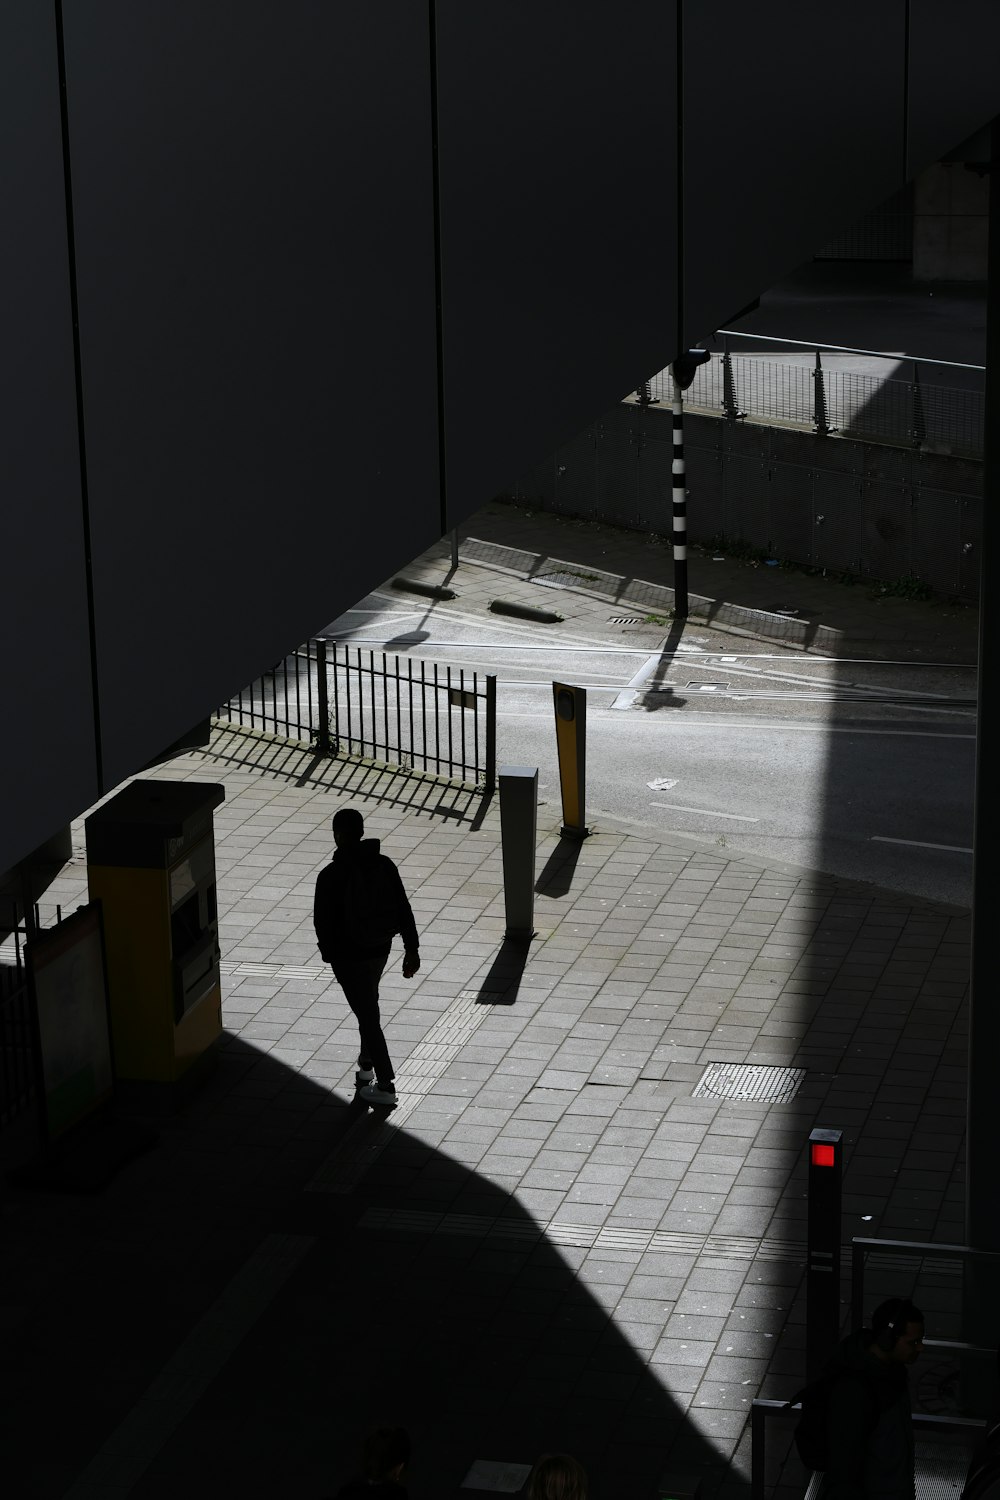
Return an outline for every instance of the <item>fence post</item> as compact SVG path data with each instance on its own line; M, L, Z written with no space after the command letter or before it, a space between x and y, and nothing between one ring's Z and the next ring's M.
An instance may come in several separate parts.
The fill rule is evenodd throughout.
M493 793L496 781L496 674L486 674L486 730L484 784L485 795L488 799Z
M326 641L321 639L316 642L317 650L316 656L318 673L317 684L317 698L319 723L317 727L317 749L320 754L330 754L330 737Z
M817 349L815 369L813 373L814 385L814 431L821 436L827 436L833 431L828 420L824 381L824 373L821 363L821 352Z
M913 369L911 388L911 442L914 447L920 447L926 438L926 426L919 375L918 363L915 359L912 363Z
M865 1248L852 1239L851 1262L851 1332L856 1333L864 1326L864 1284Z
M764 1500L765 1472L765 1409L753 1401L751 1407L751 1500Z
M723 342L722 367L723 371L723 413L727 419L737 419L745 417L746 413L738 408L736 397L732 362L727 339L724 335Z

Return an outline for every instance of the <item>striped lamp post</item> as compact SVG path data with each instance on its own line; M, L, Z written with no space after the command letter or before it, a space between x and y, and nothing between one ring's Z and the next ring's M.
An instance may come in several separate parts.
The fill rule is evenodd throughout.
M674 618L686 618L689 612L687 565L687 523L684 450L683 441L683 391L691 385L698 367L711 357L708 351L695 349L687 351L676 358L671 367L673 383L672 422L672 517Z

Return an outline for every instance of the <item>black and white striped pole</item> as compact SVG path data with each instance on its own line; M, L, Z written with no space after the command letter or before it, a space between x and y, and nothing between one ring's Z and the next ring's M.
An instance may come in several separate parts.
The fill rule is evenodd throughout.
M673 383L672 424L673 453L672 458L672 518L674 618L686 618L688 614L686 479L683 440L683 391L692 384L698 367L710 359L709 351L695 349L687 351L676 358L671 367Z

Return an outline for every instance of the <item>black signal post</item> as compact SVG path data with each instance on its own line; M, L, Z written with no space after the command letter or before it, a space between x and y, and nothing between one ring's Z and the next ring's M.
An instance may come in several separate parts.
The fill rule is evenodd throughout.
M809 1381L817 1377L837 1346L840 1330L842 1131L818 1128L811 1132L808 1141L807 1175L808 1187L807 1222L806 1347L806 1374Z

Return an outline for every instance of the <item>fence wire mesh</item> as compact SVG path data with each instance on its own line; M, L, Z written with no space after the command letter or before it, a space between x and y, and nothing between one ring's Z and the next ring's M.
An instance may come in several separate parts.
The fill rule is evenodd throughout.
M744 355L729 355L730 392L727 402L726 355L716 355L699 369L684 397L685 408L833 430L897 445L936 448L961 456L981 457L983 451L984 391L923 382L918 365L910 379L840 369L827 358L819 372L809 361L790 362ZM674 392L669 366L647 382L652 398L669 406Z

